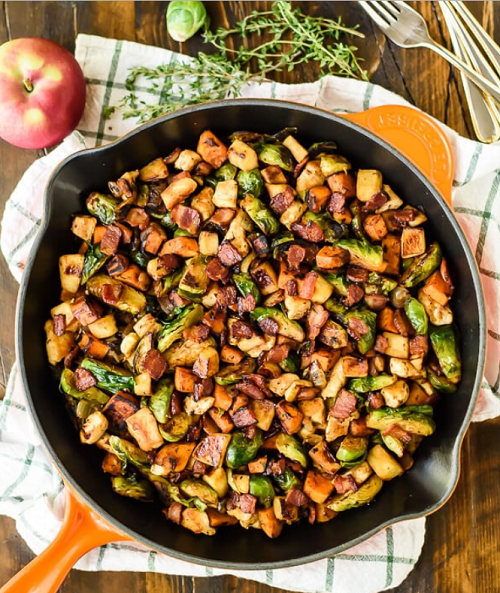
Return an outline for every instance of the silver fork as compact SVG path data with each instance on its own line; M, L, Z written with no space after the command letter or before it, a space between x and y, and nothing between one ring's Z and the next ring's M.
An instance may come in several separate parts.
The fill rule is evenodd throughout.
M425 20L419 13L402 1L367 1L358 2L389 39L401 47L407 48L424 47L433 50L466 75L484 92L490 95L500 104L500 88L491 82L460 59L453 53L432 39L429 34Z

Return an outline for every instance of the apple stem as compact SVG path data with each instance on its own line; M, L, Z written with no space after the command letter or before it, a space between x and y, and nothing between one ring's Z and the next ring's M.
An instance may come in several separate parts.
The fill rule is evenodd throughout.
M25 88L28 93L30 93L32 92L34 88L32 83L30 79L29 78L25 78L23 81L24 88Z

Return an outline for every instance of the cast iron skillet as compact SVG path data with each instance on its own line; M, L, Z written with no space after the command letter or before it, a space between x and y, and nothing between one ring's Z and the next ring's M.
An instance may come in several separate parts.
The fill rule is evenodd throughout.
M396 521L422 516L439 508L450 496L458 479L460 445L468 425L481 382L485 355L485 321L482 290L474 259L463 233L445 200L417 168L388 144L367 130L341 117L311 107L271 100L231 100L186 109L147 124L116 142L103 148L84 151L68 158L54 171L46 190L45 218L23 280L18 304L17 327L18 359L30 409L46 449L68 484L102 517L116 529L152 548L179 558L216 567L250 569L278 568L316 560L346 549ZM380 169L388 183L409 203L424 209L429 219L429 233L439 239L455 280L454 311L463 339L463 378L456 393L443 398L437 413L437 432L424 440L411 471L387 484L374 502L367 506L339 514L332 522L311 526L303 523L285 529L278 540L270 540L259 530L235 528L222 529L213 537L199 536L164 520L158 506L140 503L115 495L110 488L109 479L100 469L102 453L95 448L83 446L67 415L46 358L43 324L59 298L58 256L76 251L77 243L69 229L72 214L83 211L85 197L94 189L106 190L108 180L115 180L125 171L143 166L158 155L167 155L175 146L194 147L200 133L209 127L219 136L241 129L273 133L287 126L297 126L304 146L322 139L335 139L341 152L359 167ZM432 133L428 139L419 112L395 107L398 118L411 118L403 123L420 143L432 144ZM441 155L431 153L431 164L438 177ZM379 118L379 130L384 131L384 120Z

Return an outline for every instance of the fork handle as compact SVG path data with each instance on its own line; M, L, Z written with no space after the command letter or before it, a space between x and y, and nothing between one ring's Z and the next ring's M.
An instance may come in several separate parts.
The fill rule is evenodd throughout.
M433 41L421 43L422 46L428 47L440 55L452 65L462 72L480 88L484 92L492 96L496 102L500 104L500 91L499 87L488 80L461 60L453 53L436 42Z

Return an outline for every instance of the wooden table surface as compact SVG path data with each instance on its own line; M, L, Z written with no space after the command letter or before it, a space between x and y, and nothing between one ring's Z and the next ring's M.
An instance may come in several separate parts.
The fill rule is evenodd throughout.
M500 515L498 504L500 461L498 450L500 421L496 420L471 426L463 444L461 479L450 501L427 520L427 533L421 556L415 568L403 584L394 591L401 593L486 593L500 591ZM360 46L365 65L373 82L402 95L417 107L426 111L465 136L472 137L472 128L458 77L443 59L426 49L402 50L384 38L355 2L299 2L304 11L331 17L342 15L349 25L359 24L366 37ZM19 37L40 36L55 40L73 51L77 33L85 33L137 41L193 54L203 47L199 36L181 46L169 38L165 30L164 17L168 2L19 2L5 1L0 3L0 43ZM242 593L279 593L278 589L231 577L204 579L124 572L120 573L90 573L72 570L60 591L70 593L113 593L117 591L205 593L237 592ZM17 285L9 273L4 258L0 258L0 397L4 393L9 371L14 359L14 320ZM11 519L0 516L0 585L4 583L34 556L18 534ZM13 147L0 140L0 216L8 197L25 170L44 151L29 151ZM214 26L232 23L255 8L264 9L270 2L206 2ZM484 27L500 42L500 2L466 2ZM426 16L432 37L446 45L448 41L437 2L410 2ZM318 75L313 66L281 75L278 79L285 82L313 81Z

